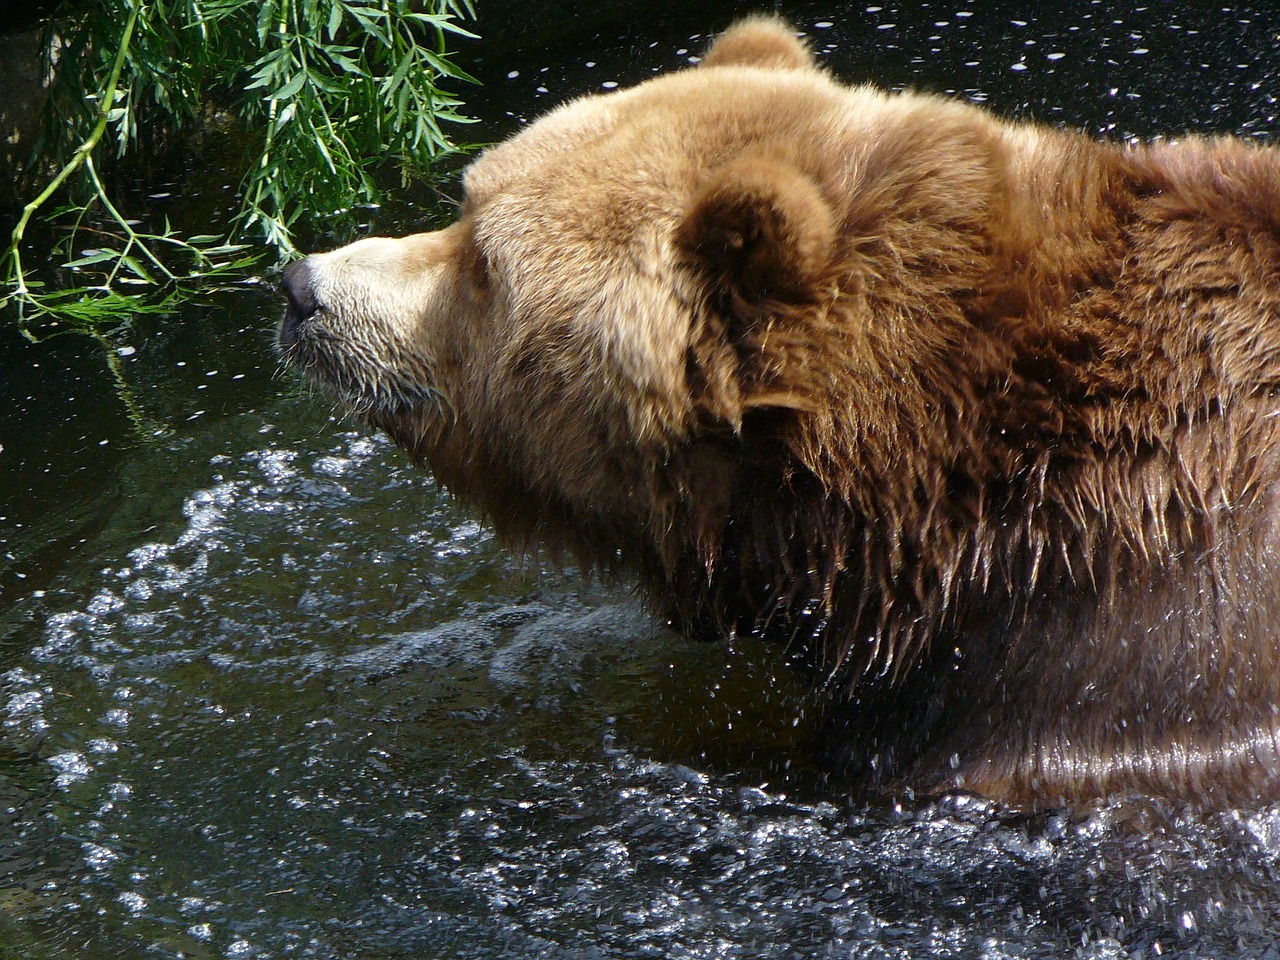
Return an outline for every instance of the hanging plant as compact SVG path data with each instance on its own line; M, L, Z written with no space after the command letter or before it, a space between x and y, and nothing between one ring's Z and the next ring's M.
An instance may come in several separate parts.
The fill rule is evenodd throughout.
M118 322L141 312L167 311L194 289L240 274L264 255L285 258L295 252L294 231L310 217L353 218L353 208L378 200L375 172L391 158L407 176L425 174L436 159L457 150L445 127L467 121L446 82L474 82L449 59L448 37L471 36L458 22L475 14L469 0L90 0L68 6L46 25L42 46L51 83L43 132L34 145L35 158L56 171L22 210L0 266L0 307L11 303L27 336ZM103 167L119 172L125 162L193 129L218 123L233 125L242 174L239 210L215 231L184 237L166 221L145 227L118 206ZM26 261L27 232L37 220L54 227L54 245L77 282L58 287Z

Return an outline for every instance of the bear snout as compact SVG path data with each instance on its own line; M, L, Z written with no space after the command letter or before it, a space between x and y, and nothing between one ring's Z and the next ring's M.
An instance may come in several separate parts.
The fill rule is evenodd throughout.
M313 317L321 307L315 288L313 271L309 257L292 263L285 267L282 276L282 289L288 301L285 318L280 334L281 343L286 345L295 339L300 327Z

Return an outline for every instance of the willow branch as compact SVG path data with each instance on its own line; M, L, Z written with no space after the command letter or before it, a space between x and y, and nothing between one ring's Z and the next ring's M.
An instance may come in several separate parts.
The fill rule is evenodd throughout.
M141 3L136 3L131 7L112 69L100 99L97 122L87 138L77 147L70 159L36 198L26 204L11 236L10 255L13 261L17 297L24 298L29 294L21 261L21 244L28 224L35 213L90 156L96 149L107 128L112 107L139 14Z

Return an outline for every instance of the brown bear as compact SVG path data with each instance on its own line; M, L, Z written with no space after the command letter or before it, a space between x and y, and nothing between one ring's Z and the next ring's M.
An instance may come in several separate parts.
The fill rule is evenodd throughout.
M753 630L804 651L824 690L838 691L839 741L848 767L879 791L973 791L1015 804L1046 805L1143 791L1221 806L1280 797L1280 153L1228 138L1125 146L997 118L973 105L836 83L782 22L755 17L728 30L697 66L560 107L470 164L460 219L449 228L398 239L370 238L290 265L283 279L290 303L277 339L285 357L487 515L509 542L567 551L586 567L638 576L650 599L688 633L713 636Z

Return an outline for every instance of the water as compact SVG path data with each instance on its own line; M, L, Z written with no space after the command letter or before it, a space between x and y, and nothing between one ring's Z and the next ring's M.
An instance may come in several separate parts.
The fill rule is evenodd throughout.
M67 337L36 348L0 334L0 958L796 957L1280 957L1280 809L1201 814L1134 799L1095 810L1021 817L970 799L907 803L857 801L812 762L804 683L770 650L691 645L650 619L624 585L595 584L541 559L516 560L381 439L354 430L277 369L269 331L279 306L267 287L222 293L174 320L144 320L109 344ZM840 76L953 92L1008 114L1070 124L1117 138L1194 131L1275 135L1276 21L1259 8L1080 5L1034 18L995 4L788 8ZM726 16L667 13L645 28L477 65L487 84L471 101L494 138L568 95L629 83L689 60ZM378 230L400 229L436 214L429 196L374 213ZM123 391L104 362L109 350L119 359Z

